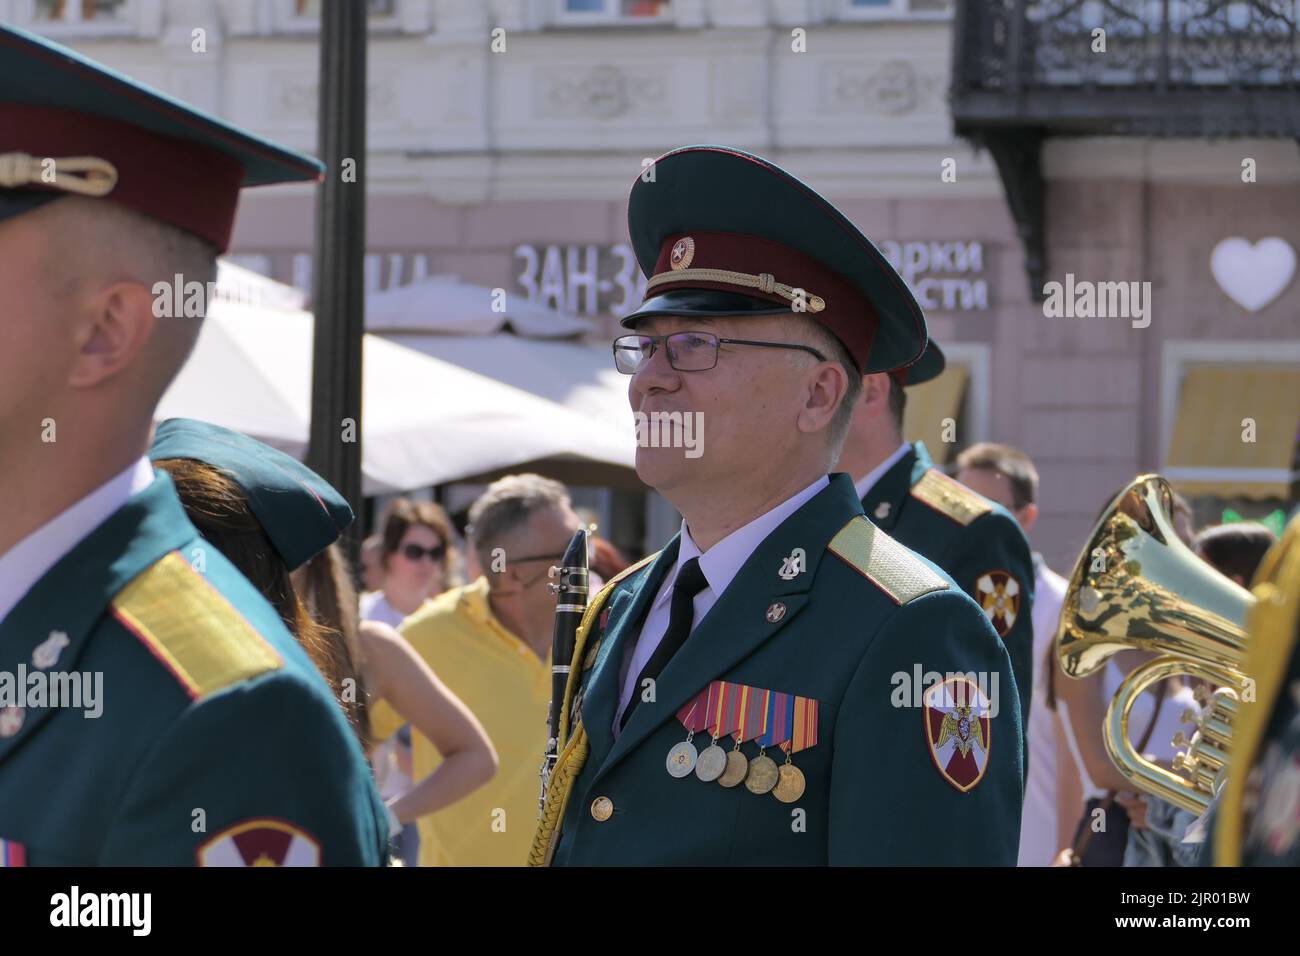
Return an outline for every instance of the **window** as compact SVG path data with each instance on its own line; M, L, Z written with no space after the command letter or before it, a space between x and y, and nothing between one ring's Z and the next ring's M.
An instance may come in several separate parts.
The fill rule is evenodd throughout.
M319 19L321 10L322 0L295 0L294 16L304 18ZM373 17L395 16L396 0L367 0L368 15Z
M945 19L951 16L954 6L953 0L841 0L841 19L891 19L900 18L923 19Z
M40 23L72 22L83 23L90 21L121 21L127 5L127 0L36 0L33 21Z
M565 24L601 24L613 22L628 22L633 23L660 22L668 19L671 14L671 0L556 0L556 21Z
M948 464L958 449L989 438L991 347L977 343L945 342L943 346L947 363L945 371L935 380L908 387L903 429L904 438L909 441L923 441L936 465ZM949 436L946 419L952 419L955 426L955 436Z
M1190 497L1207 497L1229 501L1260 500L1289 501L1300 480L1300 344L1293 342L1250 341L1246 342L1169 342L1163 348L1161 418L1162 474Z
M17 21L29 23L33 30L52 37L119 36L157 32L156 24L151 27L140 19L140 10L136 0L28 0L17 5Z
M277 30L289 32L316 32L319 28L321 11L324 0L275 0L275 26ZM397 28L397 8L400 0L365 0L371 29Z

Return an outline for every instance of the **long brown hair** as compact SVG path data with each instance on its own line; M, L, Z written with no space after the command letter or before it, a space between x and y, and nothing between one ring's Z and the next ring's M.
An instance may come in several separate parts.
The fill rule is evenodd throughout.
M362 700L359 677L347 640L340 632L315 620L295 590L287 567L254 514L241 487L217 468L199 460L177 458L154 461L155 465L170 473L185 511L202 536L213 545L270 601L285 625L321 673L359 738L364 743L349 695ZM344 692L350 686L356 689L353 695Z
M340 701L367 753L373 742L368 710L368 697L363 678L363 659L359 633L360 621L357 594L347 558L339 544L333 544L310 560L301 570L304 577L303 597L317 622L339 638L335 643L336 653L344 657L347 670L355 679L350 692L343 695Z

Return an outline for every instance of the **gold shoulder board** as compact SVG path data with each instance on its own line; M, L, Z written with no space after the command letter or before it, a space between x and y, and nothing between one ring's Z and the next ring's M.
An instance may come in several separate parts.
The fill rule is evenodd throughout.
M862 574L900 605L904 605L925 594L948 588L948 583L925 564L912 552L882 531L863 516L857 516L842 528L829 543L828 549Z
M911 494L919 500L964 526L993 509L987 499L936 469L930 468L911 490Z
M177 552L170 552L133 580L112 602L113 613L179 681L192 699L202 698L241 681L283 666L280 655L222 594L211 585Z

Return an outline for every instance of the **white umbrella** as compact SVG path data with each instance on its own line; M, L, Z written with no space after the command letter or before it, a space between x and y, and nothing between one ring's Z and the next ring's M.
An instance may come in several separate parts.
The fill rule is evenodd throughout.
M506 383L596 419L625 433L634 431L634 420L628 398L629 377L616 371L610 346L564 341L529 339L507 332L489 336L457 336L418 334L383 334L387 340Z
M467 283L454 276L435 276L419 282L372 293L366 297L366 327L368 331L401 332L431 332L460 335L489 335L509 326L522 334L541 338L572 337L592 330L592 324L529 301L520 293L509 293L499 297L503 311L492 311L498 300L492 289Z
M574 483L634 485L635 432L619 431L521 390L367 334L364 345L363 479L367 495L481 477L528 464L564 478ZM313 317L305 312L259 308L219 300L213 303L193 356L161 401L156 418L191 417L236 429L302 458L309 435Z

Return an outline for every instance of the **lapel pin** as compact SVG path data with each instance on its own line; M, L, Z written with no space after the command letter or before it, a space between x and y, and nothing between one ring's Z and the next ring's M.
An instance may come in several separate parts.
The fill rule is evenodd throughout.
M16 706L8 706L0 710L0 738L10 738L16 735L24 723L25 713L23 708Z
M776 623L784 618L786 611L786 606L780 602L775 602L769 606L766 612L766 620L770 623Z
M794 579L799 574L806 570L806 553L804 549L795 547L789 556L783 559L782 565L778 573L783 580L789 581Z
M70 641L66 633L59 631L50 632L48 639L34 649L32 656L33 665L39 669L44 670L56 664L63 649L69 645Z
M883 520L889 516L891 508L890 503L886 501L879 504L875 510L874 514L876 518Z

